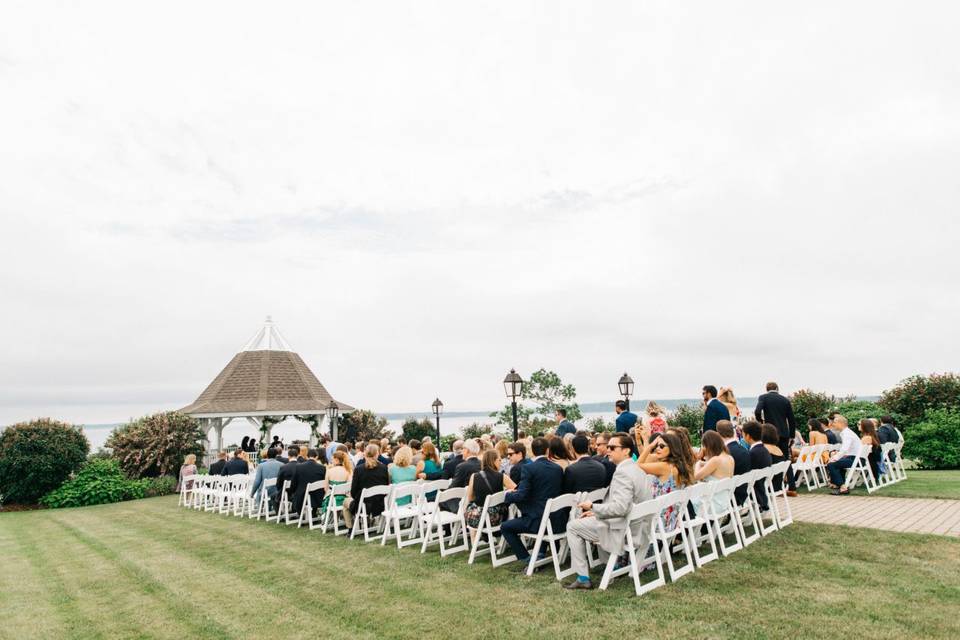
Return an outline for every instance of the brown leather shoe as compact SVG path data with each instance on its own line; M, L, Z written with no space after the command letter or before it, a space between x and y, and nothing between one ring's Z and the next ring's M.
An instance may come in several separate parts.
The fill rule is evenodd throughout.
M789 497L798 497L798 493L796 491L792 490L788 490L785 494Z

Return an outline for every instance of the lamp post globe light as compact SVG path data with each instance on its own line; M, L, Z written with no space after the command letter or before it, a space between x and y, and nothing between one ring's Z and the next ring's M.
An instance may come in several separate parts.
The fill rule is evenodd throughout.
M626 405L626 410L630 411L630 396L633 395L634 385L633 379L625 372L618 382L619 390L625 401Z
M331 435L333 442L337 442L338 434L338 429L337 420L339 413L339 406L332 398L327 408L327 415L330 420L331 428Z
M512 368L505 378L503 382L507 397L511 399L513 430L513 441L516 442L518 438L517 399L522 393L523 380L517 372Z
M436 419L436 435L437 439L436 446L438 452L441 452L440 420L440 416L443 411L443 402L437 397L432 404L432 409Z

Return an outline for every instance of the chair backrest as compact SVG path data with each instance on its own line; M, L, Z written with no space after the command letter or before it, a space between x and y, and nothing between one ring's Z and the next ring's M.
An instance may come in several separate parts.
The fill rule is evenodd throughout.
M382 495L387 497L390 493L392 485L378 485L364 488L359 499L363 502L370 498Z
M422 485L415 482L405 482L388 486L392 489L389 493L387 500L387 509L396 506L397 500L406 497L410 497L415 501L418 499Z
M330 489L330 495L333 496L345 495L349 494L351 482L347 482L343 484L332 485Z
M859 457L866 460L872 451L873 446L868 444L862 444L861 447Z
M460 510L464 509L466 501L467 489L466 487L454 487L438 491L436 498L434 502L438 504L449 500L458 499L460 500Z
M572 494L564 494L550 499L546 502L544 513L547 514L553 513L565 509L570 509L576 506L577 502L578 494L570 493Z
M812 459L815 453L817 445L805 445L801 447L798 454L797 463L809 463Z
M781 474L785 473L790 465L790 461L786 460L774 464L770 467L771 471L770 472L771 476L776 476L777 474Z
M826 451L829 446L828 444L822 444L816 445L815 452L812 460L817 461L822 460L823 453Z
M731 478L735 489L744 486L750 486L757 480L756 476L757 470L752 470L742 474L736 475Z
M448 488L451 482L451 479L441 479L437 480L423 482L421 486L424 493L431 493L435 491L443 490Z
M669 506L669 502L665 500L674 494L666 494L655 498L634 504L628 517L629 522L655 515L659 515L662 510Z
M709 497L713 492L715 488L715 481L701 481L692 485L687 489L689 498L692 502L699 502Z
M324 480L319 480L307 484L305 491L307 494L312 493L319 490L323 488Z
M502 491L497 493L489 494L486 498L484 504L484 510L486 510L504 503L505 499L506 491Z
M609 488L602 488L587 492L581 492L578 502L600 502L605 499Z
M679 511L678 517L674 520L674 524L673 528L665 532L669 534L674 531L678 531L682 527L683 515L686 511L688 502L690 498L690 493L691 487L687 487L661 496L657 499L663 501L663 510L673 506Z

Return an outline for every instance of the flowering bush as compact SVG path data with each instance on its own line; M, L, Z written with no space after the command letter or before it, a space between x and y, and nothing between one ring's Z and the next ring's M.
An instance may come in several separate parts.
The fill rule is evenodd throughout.
M960 375L953 373L935 374L927 376L917 375L903 380L895 387L883 393L878 404L889 412L898 414L901 419L901 429L905 430L925 419L926 412L931 409L960 409Z
M905 457L915 460L922 468L945 469L960 469L960 410L932 409L927 412L922 421L912 426L909 436L905 436L905 440L903 452Z
M41 418L28 423L19 423L6 428L0 435L0 500L9 503L35 503L39 498L57 487L83 464L89 451L89 443L79 427L46 418Z
M147 416L121 426L114 430L106 442L106 447L111 448L123 471L130 477L155 477L165 475L176 476L187 454L194 454L201 460L205 451L202 444L203 436L195 419L177 412L167 412Z

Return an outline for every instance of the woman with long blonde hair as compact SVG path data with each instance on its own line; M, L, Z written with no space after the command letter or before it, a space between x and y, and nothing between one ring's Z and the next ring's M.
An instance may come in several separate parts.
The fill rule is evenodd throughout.
M186 476L197 475L196 454L188 454L185 458L184 462L180 469L177 484L175 490L179 492ZM192 491L193 480L187 482L186 491Z
M650 432L655 435L663 432L667 430L669 426L666 420L666 412L659 404L654 401L650 401L641 417L641 426L649 428Z
M389 466L388 470L391 484L398 484L415 481L417 474L417 467L413 463L413 451L408 445L403 445L398 449L393 457L393 462ZM412 496L406 496L396 500L396 506L401 506L411 503Z

